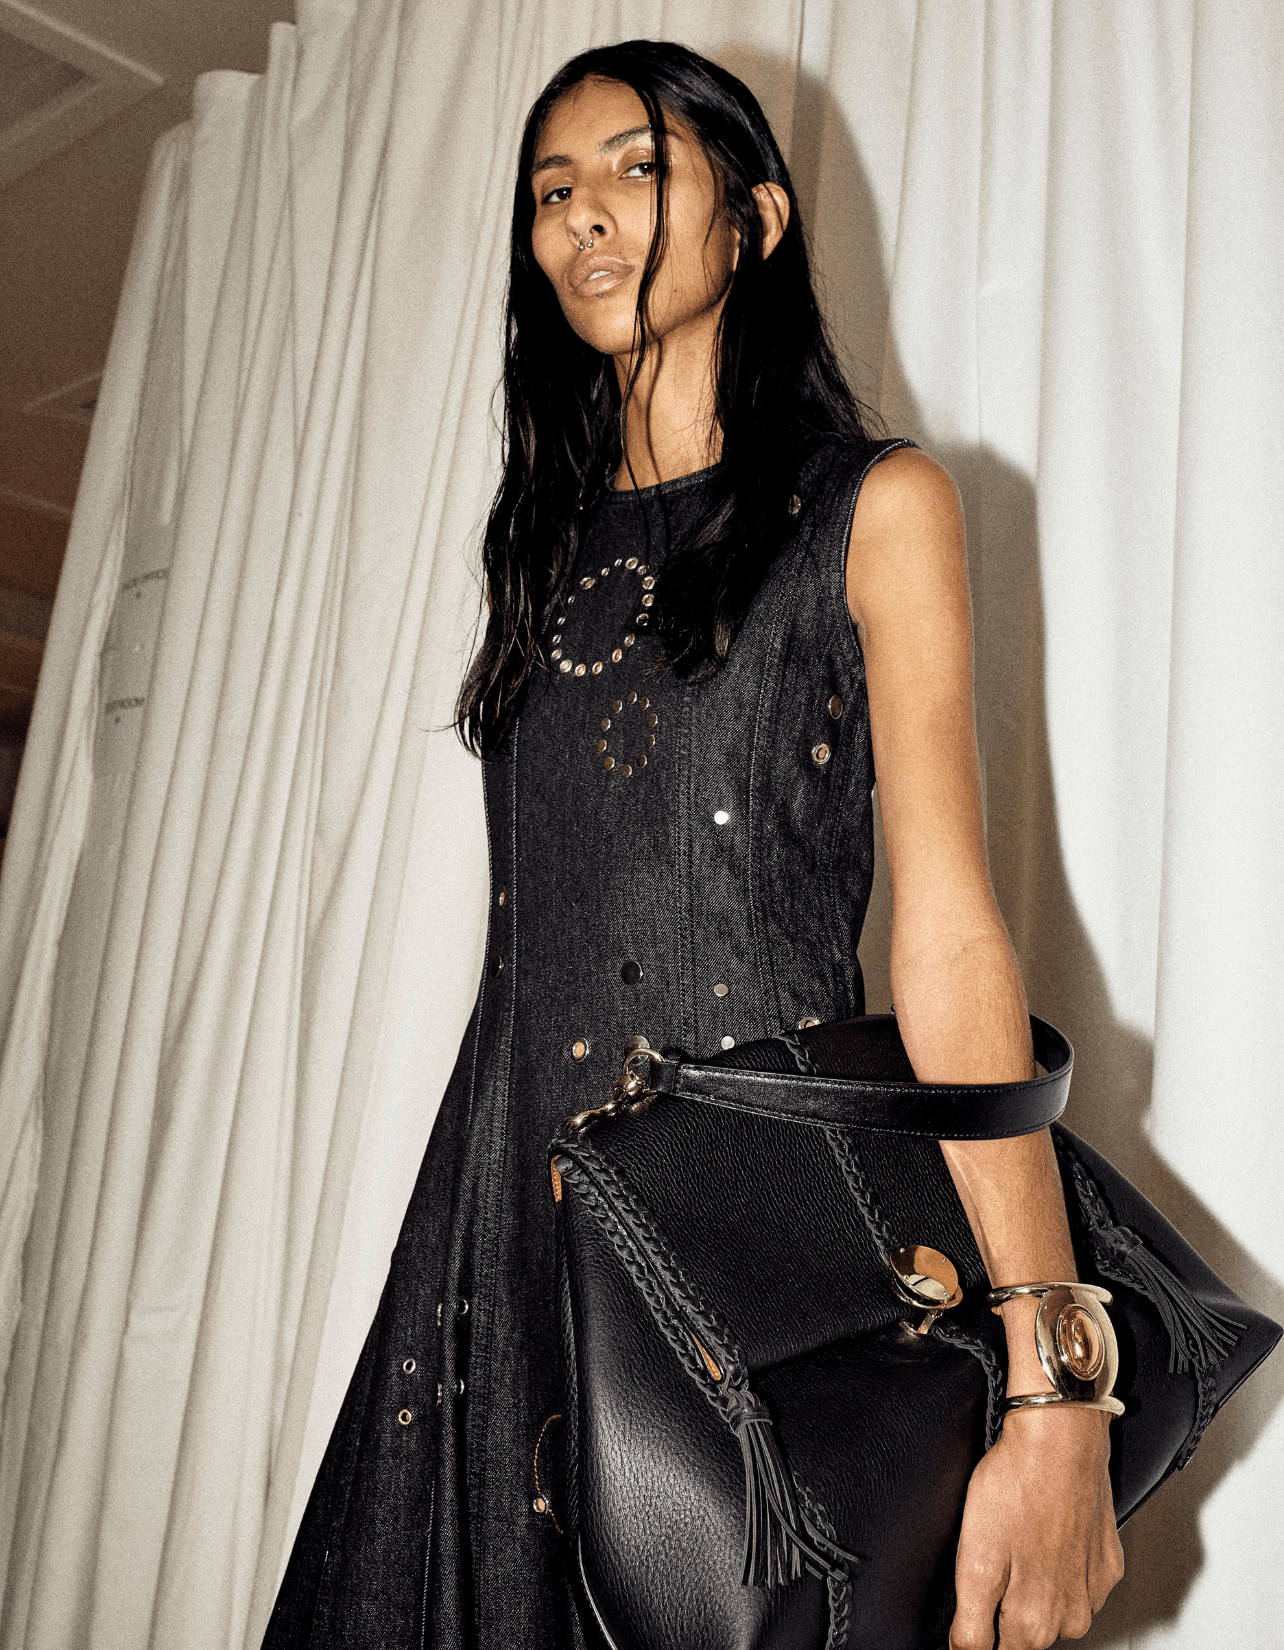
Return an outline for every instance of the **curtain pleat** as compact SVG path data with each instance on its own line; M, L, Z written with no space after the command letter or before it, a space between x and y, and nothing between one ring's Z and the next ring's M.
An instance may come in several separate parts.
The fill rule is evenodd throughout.
M1066 1026L1078 1051L1071 1121L1132 1174L1236 1285L1282 1316L1270 1053L1284 981L1280 636L1284 345L1277 274L1284 259L1284 22L1270 0L1150 0L1110 8L1054 0L497 0L300 0L298 26L274 28L265 74L203 76L188 125L164 137L153 160L72 528L0 884L0 1548L6 1571L0 1650L235 1650L256 1645L371 1311L476 987L486 926L485 839L478 769L448 725L481 606L476 547L499 457L494 415L513 160L523 114L551 70L582 46L638 34L685 39L750 82L790 156L835 337L862 393L951 467L967 505L987 819L996 884L1036 1008ZM1269 1644L1284 1608L1278 1568L1256 1562L1280 1496L1280 1376L1270 1367L1215 1425L1194 1463L1127 1531L1130 1572L1089 1639L1095 1645ZM886 1003L887 884L882 872L861 949L874 1007Z

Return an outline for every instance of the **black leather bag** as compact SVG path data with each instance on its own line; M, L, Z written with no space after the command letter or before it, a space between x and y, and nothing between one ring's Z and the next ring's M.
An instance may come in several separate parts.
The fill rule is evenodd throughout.
M625 1650L917 1650L944 1645L953 1604L953 1561L969 1474L1000 1431L1006 1379L1003 1327L984 1302L989 1283L937 1140L1017 1136L1053 1123L1066 1105L1073 1051L1056 1029L1032 1019L1036 1057L1048 1073L1025 1084L917 1085L892 1016L868 1016L746 1045L708 1062L637 1052L609 1103L570 1122L551 1148L564 1360L560 1481L553 1495L587 1639ZM1121 1361L1115 1392L1127 1409L1112 1425L1111 1477L1120 1524L1191 1454L1213 1415L1276 1344L1281 1329L1239 1300L1128 1180L1069 1130L1053 1127L1081 1280L1109 1287ZM964 1297L918 1334L888 1262L899 1247L926 1244L954 1261Z

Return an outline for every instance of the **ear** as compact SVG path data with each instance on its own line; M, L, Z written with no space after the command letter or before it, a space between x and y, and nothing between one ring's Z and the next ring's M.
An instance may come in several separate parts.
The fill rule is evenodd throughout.
M772 254L784 234L790 220L790 205L788 195L782 186L771 182L764 182L754 187L752 192L760 214L762 226L762 255L764 260Z

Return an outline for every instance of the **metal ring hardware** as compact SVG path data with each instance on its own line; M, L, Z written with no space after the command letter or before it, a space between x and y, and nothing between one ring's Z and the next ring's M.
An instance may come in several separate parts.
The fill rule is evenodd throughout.
M610 1100L604 1105L588 1109L569 1118L564 1125L567 1132L580 1133L596 1120L616 1115L624 1110L640 1109L654 1099L654 1091L647 1087L646 1080L650 1062L662 1063L664 1057L661 1053L648 1047L631 1049L625 1054L620 1077L616 1081Z

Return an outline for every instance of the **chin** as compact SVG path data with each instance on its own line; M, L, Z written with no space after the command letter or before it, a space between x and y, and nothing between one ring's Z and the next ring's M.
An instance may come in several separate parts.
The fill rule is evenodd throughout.
M636 310L631 302L627 308L622 307L614 314L594 315L591 304L577 304L572 309L563 311L571 328L581 340L604 355L616 356L630 353L633 347Z

